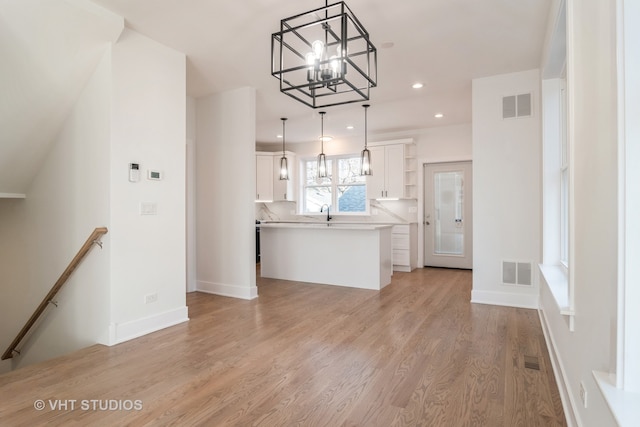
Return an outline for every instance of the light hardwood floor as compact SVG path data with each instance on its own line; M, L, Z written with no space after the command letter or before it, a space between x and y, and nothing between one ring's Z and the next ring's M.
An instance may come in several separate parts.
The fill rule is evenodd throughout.
M410 273L394 273L392 283L380 292L258 278L259 299L246 301L198 293L187 295L190 321L113 347L93 346L69 355L0 376L0 426L71 425L306 426L562 426L566 424L536 310L470 304L471 271L424 268ZM142 404L141 410L109 410L110 403L126 406ZM67 400L67 410L51 409L51 403ZM36 399L44 399L45 409L39 411L33 408ZM525 356L530 365L539 364L539 371L525 366Z

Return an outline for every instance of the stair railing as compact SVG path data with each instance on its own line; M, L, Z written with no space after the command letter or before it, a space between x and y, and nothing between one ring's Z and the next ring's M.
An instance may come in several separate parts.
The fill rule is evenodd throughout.
M53 299L69 278L74 271L89 252L95 243L102 248L101 237L109 231L106 227L97 227L91 234L80 249L59 278L28 320L7 349L3 354L1 358L3 360L14 357L14 353L21 354L17 348L20 343L25 337L36 322L50 304L57 306L57 302Z

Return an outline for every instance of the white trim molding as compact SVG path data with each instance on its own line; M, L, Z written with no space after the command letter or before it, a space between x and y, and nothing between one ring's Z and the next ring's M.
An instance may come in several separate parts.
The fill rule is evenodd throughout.
M556 345L545 313L543 309L539 309L538 312L543 333L547 347L549 356L560 396L564 412L568 427L573 427L578 425L577 418L576 402L573 400L572 395L569 391L569 384L562 361L558 354Z
M143 336L156 331L188 321L188 307L184 306L176 309L171 310L151 316L127 322L119 323L112 323L109 328L109 340L108 345L110 346Z
M222 296L250 300L254 299L258 297L258 290L257 286L242 286L225 284L202 281L196 281L196 291Z
M472 290L471 297L471 302L474 303L494 305L514 307L518 308L535 309L539 309L539 295L537 294L490 291L478 290Z

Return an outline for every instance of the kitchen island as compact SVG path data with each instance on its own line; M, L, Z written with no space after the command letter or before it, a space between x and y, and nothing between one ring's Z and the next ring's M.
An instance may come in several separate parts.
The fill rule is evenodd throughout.
M378 290L391 283L392 268L391 225L328 223L264 223L260 225L261 265L261 277Z

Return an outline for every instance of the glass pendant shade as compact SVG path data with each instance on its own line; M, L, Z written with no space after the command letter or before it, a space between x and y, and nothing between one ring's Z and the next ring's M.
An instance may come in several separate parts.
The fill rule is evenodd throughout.
M361 153L361 168L360 175L367 176L372 175L371 162L371 154L367 147L367 110L370 105L364 104L363 106L365 110L365 143L364 148Z
M280 160L280 172L279 179L282 180L289 180L288 167L288 161L285 155L283 155Z
M280 160L280 167L279 180L289 180L288 166L288 162L285 151L285 123L288 118L281 118L283 127L282 140L283 138L282 151L282 156Z
M323 123L326 112L322 111L318 113L321 115L321 138L320 136L321 143L321 152L317 158L317 167L318 177L321 178L327 177L327 170L326 157L323 151L324 138Z
M317 162L318 176L320 178L327 177L327 171L326 158L324 153L320 153L317 158Z
M372 175L371 164L371 156L370 151L366 148L362 150L361 155L361 175Z

